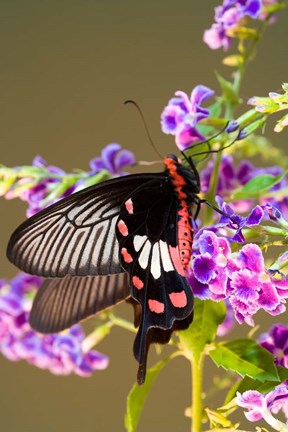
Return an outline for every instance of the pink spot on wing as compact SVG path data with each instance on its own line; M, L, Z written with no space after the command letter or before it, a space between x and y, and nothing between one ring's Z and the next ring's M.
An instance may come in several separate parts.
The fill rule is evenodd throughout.
M128 229L124 221L122 220L120 220L117 225L117 227L119 231L123 236L127 236L128 234Z
M169 296L170 300L174 307L181 308L185 307L187 304L187 297L185 292L184 290L180 292L173 292L169 294Z
M133 276L132 280L133 284L135 287L136 288L139 290L143 288L144 287L144 283L143 282L139 277L135 276Z
M174 266L176 270L181 276L185 276L185 272L181 264L180 258L179 255L179 250L177 246L175 247L169 246L169 250L172 261Z
M165 308L164 303L160 302L159 302L156 300L149 299L148 301L148 305L151 312L159 313L163 313Z
M125 263L129 263L133 262L133 258L132 257L129 253L126 248L122 248L121 251L121 253Z
M133 214L133 203L131 199L128 199L125 203L125 205L126 209L129 214Z

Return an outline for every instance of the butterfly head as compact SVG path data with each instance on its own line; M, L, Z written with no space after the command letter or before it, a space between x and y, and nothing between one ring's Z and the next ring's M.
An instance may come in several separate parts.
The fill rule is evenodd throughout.
M164 161L165 165L167 160L167 162L171 160L173 162L177 164L181 164L181 160L175 155L173 154L169 154L165 157Z

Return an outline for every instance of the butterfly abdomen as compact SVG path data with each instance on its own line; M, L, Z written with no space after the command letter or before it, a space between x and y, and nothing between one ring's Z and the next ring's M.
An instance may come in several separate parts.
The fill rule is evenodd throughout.
M178 211L178 221L177 225L178 231L178 245L179 253L181 264L183 271L181 272L178 270L180 274L185 275L185 271L190 261L191 257L193 238L193 229L191 223L191 215L189 209L187 200L188 196L184 188L188 186L186 180L184 176L180 171L180 167L183 169L182 165L180 165L176 158L168 156L164 159L164 163L168 172L175 192L180 203L180 207Z

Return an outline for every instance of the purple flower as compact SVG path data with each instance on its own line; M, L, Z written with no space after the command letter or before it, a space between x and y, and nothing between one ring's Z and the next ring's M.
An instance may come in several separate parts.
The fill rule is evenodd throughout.
M261 249L256 244L246 244L229 263L228 271L229 275L229 287L227 291L232 308L234 309L235 317L239 323L245 322L250 325L255 325L252 317L258 310L262 309L271 315L276 315L285 311L284 300L287 296L288 282L288 278L280 274L276 278L274 273L266 270L264 264L264 260Z
M63 179L68 175L61 169L52 165L48 165L46 161L39 155L33 158L32 167L43 169L46 175L42 176L34 185L24 191L20 196L21 199L28 202L29 206L27 210L27 218L35 214L42 209L63 197L63 193L67 190L67 186L61 187L63 184Z
M222 199L230 198L232 192L237 189L243 186L253 178L264 175L271 175L275 177L281 175L284 171L278 166L274 166L262 168L254 167L248 160L243 160L237 168L235 165L232 156L228 155L223 155L220 163L218 182L216 192ZM283 212L284 217L288 218L288 201L287 194L279 195L273 195L273 192L280 192L288 187L288 182L285 176L267 192L267 197L264 196L259 199L260 206L269 203ZM212 159L205 169L201 171L200 175L201 179L201 189L205 194L210 190L211 178L214 167L214 162ZM232 210L243 213L251 210L254 204L254 200L250 199L242 199L237 201L234 200L231 204Z
M215 7L215 22L212 27L204 32L203 41L212 49L217 49L222 47L226 51L230 46L234 31L240 26L245 18L248 17L255 19L259 16L262 6L262 0L224 0L222 5Z
M228 239L216 235L212 230L202 229L195 237L195 245L193 251L192 269L188 273L187 277L195 295L202 299L210 298L215 301L226 300L232 308L236 319L241 324L245 322L250 325L254 325L253 317L256 312L262 309L271 315L276 315L285 311L284 301L288 296L288 278L279 272L265 270L264 261L261 249L256 244L248 244L242 247L238 252L232 253Z
M198 85L193 90L190 97L185 93L181 91L177 91L175 94L176 97L171 99L168 104L164 109L161 115L161 125L163 133L175 135L176 145L182 150L184 150L192 145L196 141L203 140L204 138L196 128L199 121L209 116L209 110L201 106L203 102L214 95L214 91L209 88L202 85Z
M254 422L264 419L266 422L276 430L286 430L285 425L274 417L272 414L278 413L282 409L287 420L288 408L288 385L281 384L272 391L262 394L255 390L249 390L243 393L244 394L237 393L236 402L237 405L249 410L243 413L249 421Z
M32 304L32 298L38 288L42 283L41 278L21 273L10 281L0 280L0 352L7 358L13 361L25 360L29 363L43 369L47 369L51 372L55 374L67 375L73 373L82 376L89 376L93 371L106 368L108 364L108 360L106 356L93 350L86 351L83 347L85 346L85 334L81 326L77 325L68 330L59 334L43 335L39 334L32 329L29 324L28 319Z
M288 327L283 324L274 324L267 333L260 335L258 342L267 350L272 353L275 359L275 364L278 366L282 366L288 369Z
M228 36L225 27L222 23L218 22L220 23L213 23L210 29L208 29L204 31L203 40L209 47L211 49L215 50L220 48L223 47L224 51L228 50L231 44L231 37Z
M282 204L280 201L276 202L272 200L270 201L274 204L268 203L262 206L263 210L267 213L270 220L287 231L288 229L288 207L286 207L286 204L288 204L288 201L286 197L282 200ZM283 212L285 214L285 218L283 214ZM267 201L269 200L265 200L263 201Z
M198 283L202 284L203 289L206 293L206 297L198 296L201 298L207 298L207 288L209 288L211 299L214 297L213 293L217 293L217 301L221 300L226 298L227 274L226 268L227 264L227 258L231 253L229 242L225 238L217 237L213 232L204 230L202 234L198 239L197 244L197 254L195 254L192 264L192 274L187 276L194 292L194 282L192 278L197 278Z
M220 217L219 221L214 225L214 229L217 228L227 227L236 228L236 232L232 238L233 241L241 243L244 243L245 239L242 233L242 229L247 227L256 226L260 224L264 215L264 209L259 205L252 209L250 213L245 217L243 217L235 213L234 212L231 206L224 202L220 197L216 197L216 201L220 210L224 213Z
M135 164L135 157L133 153L127 150L121 148L121 145L117 143L111 143L102 149L101 153L101 157L93 158L90 162L90 166L92 170L93 174L97 173L104 169L108 170L112 174L117 175L121 174L122 168Z

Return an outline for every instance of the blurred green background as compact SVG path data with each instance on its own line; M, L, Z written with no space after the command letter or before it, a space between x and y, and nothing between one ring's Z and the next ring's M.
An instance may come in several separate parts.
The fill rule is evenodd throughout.
M214 73L216 69L228 76L229 70L219 64L224 53L212 51L202 42L202 33L213 22L213 8L219 1L166 0L148 1L116 0L103 1L91 0L0 0L0 47L1 57L0 78L1 96L0 109L1 163L9 166L30 164L35 155L40 154L50 163L68 170L75 168L87 169L89 160L99 154L102 146L114 141L135 152L138 160L158 160L150 145L139 116L133 107L123 105L123 101L131 98L137 101L143 110L155 143L162 154L175 150L173 139L162 134L159 125L160 112L174 92L180 89L189 93L194 86L200 83L218 89ZM91 432L122 431L126 396L136 377L137 365L132 354L133 336L116 328L110 337L99 346L99 350L109 355L111 359L110 367L105 372L96 372L92 378L57 377L22 363L12 363L0 357L0 427L2 432ZM140 432L177 432L189 430L189 420L183 416L184 409L190 404L189 384L190 376L189 364L178 357L162 372L154 387L143 414L139 428ZM275 25L270 27L260 45L257 60L249 69L242 93L244 101L253 95L263 95L280 89L280 84L288 79L287 34L288 17L284 11ZM5 201L0 201L1 221L0 243L1 263L1 277L12 277L17 271L5 258L5 249L10 233L25 217L25 205L17 201ZM272 133L272 123L268 129L268 135L276 142L285 145L288 136L285 132L280 136ZM133 314L125 304L121 309L128 317ZM150 350L150 365L155 359L154 349ZM237 332L246 334L247 328L240 328Z

